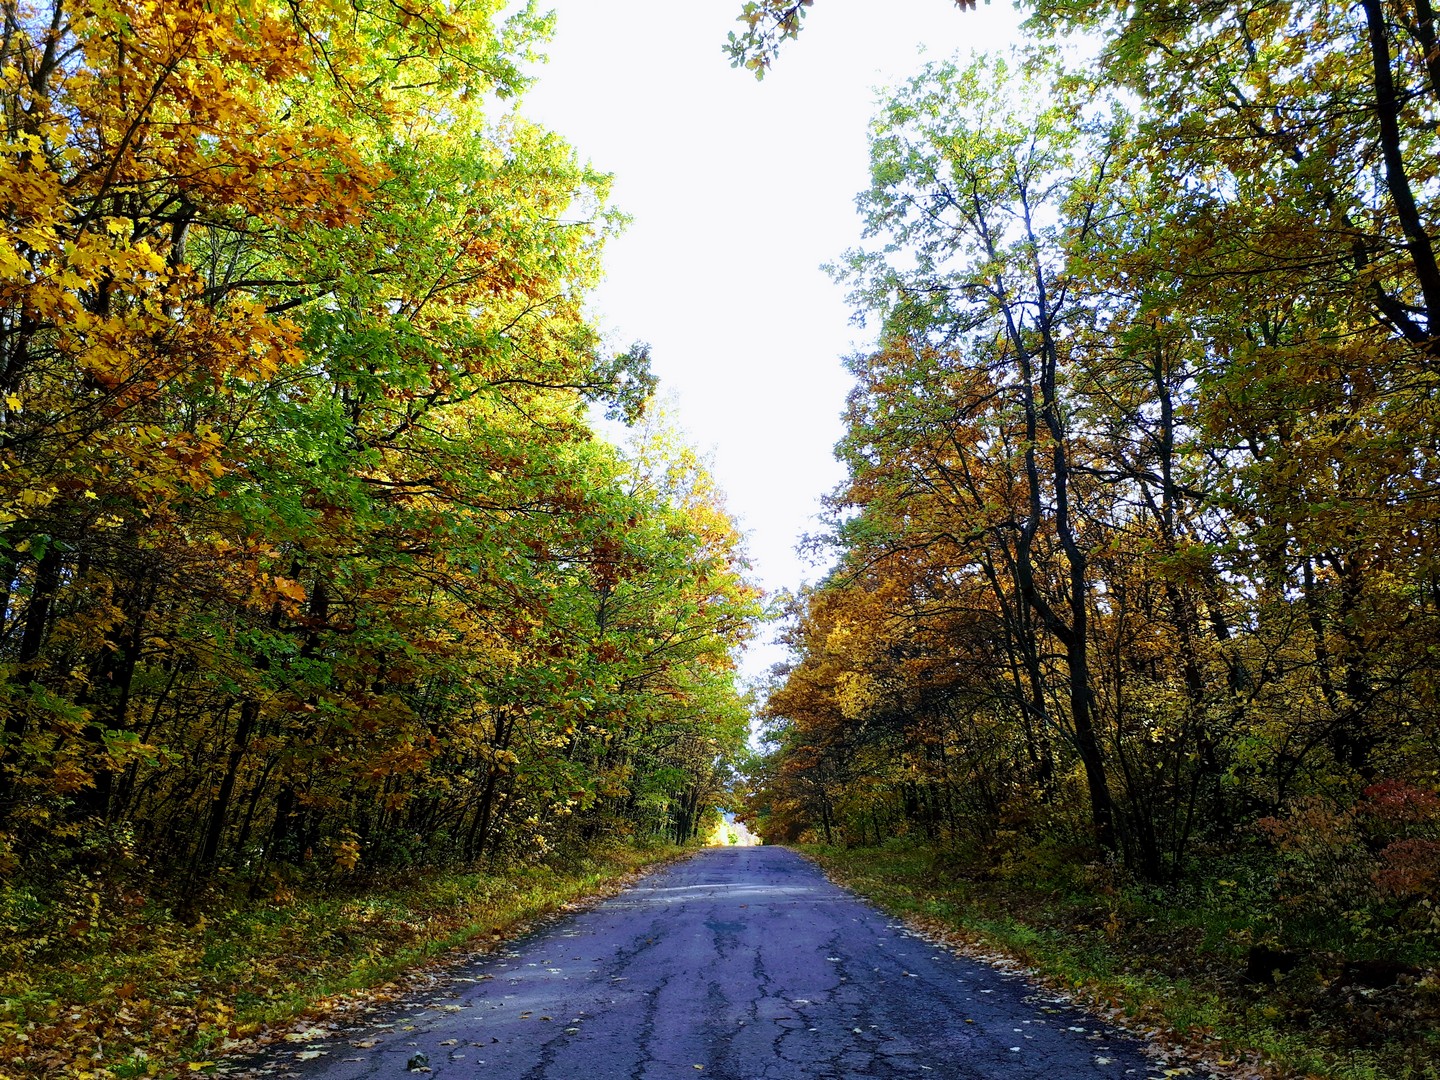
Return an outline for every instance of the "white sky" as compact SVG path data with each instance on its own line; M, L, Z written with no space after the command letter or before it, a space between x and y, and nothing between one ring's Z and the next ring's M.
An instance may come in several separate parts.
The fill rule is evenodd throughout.
M948 0L820 0L763 83L730 66L721 49L742 0L551 0L559 21L549 60L521 111L565 137L596 167L615 174L614 203L635 221L607 250L608 278L592 301L596 321L618 347L648 340L662 391L675 393L681 425L694 446L709 453L732 512L747 532L756 575L766 589L794 588L820 574L794 551L802 535L818 528L819 498L842 480L842 471L831 455L849 382L840 360L863 340L841 290L818 268L860 240L853 198L867 183L866 131L877 87L914 73L927 57L1005 46L1017 39L1017 16L1006 1L962 12ZM757 646L746 656L745 671L758 676L783 655L774 646Z

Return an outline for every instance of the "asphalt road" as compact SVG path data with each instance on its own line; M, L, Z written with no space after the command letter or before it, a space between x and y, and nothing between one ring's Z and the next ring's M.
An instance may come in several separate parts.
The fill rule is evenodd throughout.
M828 881L813 865L784 848L713 848L653 876L596 908L547 928L456 973L446 993L320 1043L290 1045L272 1054L265 1071L298 1074L306 1080L418 1077L409 1067L429 1067L432 1077L494 1080L652 1080L705 1077L721 1080L926 1077L994 1080L1147 1077L1160 1075L1130 1040L1012 975L940 951Z

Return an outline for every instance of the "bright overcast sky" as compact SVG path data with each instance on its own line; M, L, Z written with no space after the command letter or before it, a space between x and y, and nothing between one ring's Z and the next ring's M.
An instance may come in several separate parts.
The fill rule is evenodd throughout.
M594 318L620 348L639 339L650 343L662 388L678 397L679 421L693 446L712 454L714 471L747 535L756 573L766 589L794 588L819 574L794 551L803 534L816 530L819 499L843 477L831 454L849 381L840 360L864 339L850 323L843 292L818 268L860 239L853 198L867 183L866 130L877 86L911 75L929 57L1005 46L1017 39L1017 17L1006 0L962 12L949 0L821 0L763 83L730 66L721 48L742 0L552 0L559 19L556 36L522 111L568 139L595 166L615 175L614 201L634 222L607 250L607 280L593 299ZM762 647L747 657L746 670L757 675L779 656Z

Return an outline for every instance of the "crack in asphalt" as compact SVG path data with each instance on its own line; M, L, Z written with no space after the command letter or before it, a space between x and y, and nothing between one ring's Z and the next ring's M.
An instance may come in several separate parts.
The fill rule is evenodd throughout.
M494 1080L807 1080L954 1078L958 1080L1155 1080L1161 1073L1133 1040L1012 975L939 950L825 879L816 867L783 848L709 849L594 907L453 971L445 998L435 992L310 1047L274 1048L267 1057L223 1070L231 1077L284 1075L302 1080L424 1080L425 1073L406 1071L415 1054L426 1055L435 1080L474 1076Z

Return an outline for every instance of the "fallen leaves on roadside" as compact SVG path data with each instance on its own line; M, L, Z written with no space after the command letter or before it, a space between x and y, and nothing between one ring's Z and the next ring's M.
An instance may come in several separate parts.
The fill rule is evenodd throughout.
M557 897L554 893L581 888L586 880L552 873L545 898L517 917L514 907L480 912L457 907L445 888L455 875L435 877L434 898L407 879L403 898L413 907L383 919L373 916L372 898L395 899L382 889L347 900L339 911L316 896L282 909L266 907L263 922L246 922L255 912L232 912L192 926L175 921L134 921L126 937L116 937L102 955L63 958L64 963L0 971L0 998L25 1002L22 1016L6 1015L0 1026L0 1062L23 1058L26 1077L91 1077L108 1080L118 1062L146 1063L152 1074L181 1070L193 1075L218 1066L217 1061L185 1062L186 1049L203 1044L208 1055L250 1055L274 1043L303 1044L334 1038L346 1028L391 1027L370 1022L376 1011L402 999L454 995L456 982L481 982L494 976L460 976L461 970L508 941L616 894L680 856L674 850L659 856L616 851L611 880L578 896ZM444 940L475 924L487 929L453 951L417 960L410 969L366 988L327 996L310 996L318 982L348 978L366 956L402 954L428 941ZM61 986L85 987L83 964L107 964L117 971L104 993L78 1000ZM208 950L235 941L234 962L217 969L205 965ZM416 1007L459 1013L466 1005L425 1000ZM380 1043L368 1033L350 1046L367 1051ZM345 940L345 949L321 953L315 943ZM292 1010L302 1015L297 1021L261 1020ZM253 999L250 1016L235 1001L240 994ZM326 934L314 932L322 921Z

